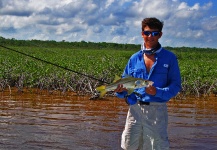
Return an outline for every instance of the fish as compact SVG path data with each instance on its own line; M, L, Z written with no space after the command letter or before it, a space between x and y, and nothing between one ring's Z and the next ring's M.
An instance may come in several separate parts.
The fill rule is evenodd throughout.
M133 93L135 89L146 87L152 86L154 83L154 82L149 80L145 80L141 78L136 78L129 76L124 77L126 78L122 78L116 75L115 74L115 78L113 82L113 83L106 85L102 85L96 88L97 91L100 92L100 96L98 97L102 98L106 93L110 91L114 91L117 87L118 85L122 84L124 89L125 87L128 91L128 95L132 94Z

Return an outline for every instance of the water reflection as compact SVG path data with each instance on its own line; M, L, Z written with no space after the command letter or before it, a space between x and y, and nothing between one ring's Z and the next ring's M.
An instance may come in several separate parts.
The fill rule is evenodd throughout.
M69 150L73 149L80 150L120 150L120 137L125 123L125 119L128 107L123 100L114 98L109 98L102 100L98 100L92 101L87 99L90 97L78 97L71 94L66 95L56 94L51 95L45 94L26 94L28 93L15 94L11 96L6 92L2 92L0 98L0 149L23 149L21 150L36 149ZM171 149L178 150L178 149L189 150L204 149L202 150L217 149L217 99L215 96L214 99L204 100L173 100L168 103L169 117L169 128L168 128L171 145Z
M209 150L213 150L217 149L217 97L212 97L214 98L199 100L194 99L190 99L183 101L174 101L174 100L169 103L169 115L170 113L169 119L170 123L169 124L169 129L171 145L172 149L194 150L198 149Z

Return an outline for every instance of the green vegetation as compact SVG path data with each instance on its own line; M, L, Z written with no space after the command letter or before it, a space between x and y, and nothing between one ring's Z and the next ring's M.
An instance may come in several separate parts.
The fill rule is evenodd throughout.
M46 61L51 62L55 64L93 77L99 79L97 80L69 71L21 54L2 47L0 47L0 62L1 66L0 73L0 90L2 91L9 87L16 87L21 91L25 88L31 89L32 88L46 89L50 92L57 90L59 90L63 92L70 91L78 92L82 94L89 94L93 93L93 89L100 84L103 84L98 80L102 80L111 83L115 75L121 75L130 56L140 49L140 45L109 43L97 43L81 41L82 42L67 42L63 41L59 42L53 41L45 41L33 40L27 41L23 40L7 39L0 37L0 45L8 47L15 50L40 59ZM199 97L213 93L216 93L217 89L217 49L203 48L195 48L181 47L179 48L165 47L173 52L177 55L179 62L181 71L183 88L181 96L192 95Z

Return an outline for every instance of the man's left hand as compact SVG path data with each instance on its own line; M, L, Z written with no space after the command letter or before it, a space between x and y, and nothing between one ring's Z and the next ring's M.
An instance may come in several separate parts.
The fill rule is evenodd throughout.
M146 88L145 92L148 94L152 95L156 95L156 87L152 86L150 86Z

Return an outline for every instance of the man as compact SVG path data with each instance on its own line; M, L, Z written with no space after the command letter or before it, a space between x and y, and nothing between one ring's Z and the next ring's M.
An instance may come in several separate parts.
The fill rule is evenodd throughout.
M158 42L162 35L163 22L162 22L156 18L145 18L142 22L142 32L141 34L144 40L144 44L142 44L142 49L136 53L132 55L127 64L122 77L125 77L126 75L153 81L154 83L152 86L144 88L136 89L133 94L128 95L126 88L123 87L123 85L119 85L115 91L119 98L125 98L127 103L129 104L129 109L126 121L125 128L122 134L121 148L128 150L135 150L139 149L148 150L169 150L169 143L167 131L168 121L167 107L166 103L173 97L181 90L181 79L180 72L177 59L175 55L171 52L161 47L160 43Z

